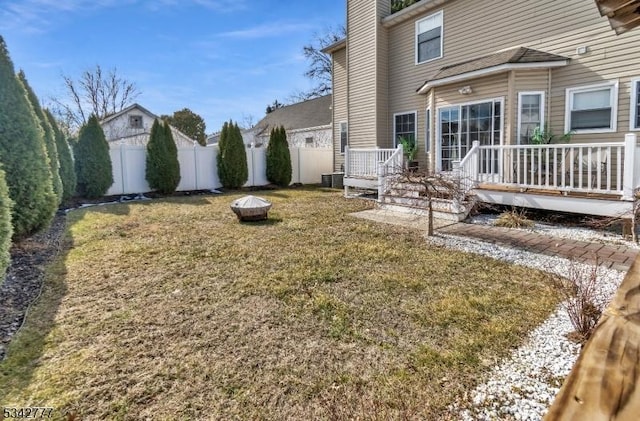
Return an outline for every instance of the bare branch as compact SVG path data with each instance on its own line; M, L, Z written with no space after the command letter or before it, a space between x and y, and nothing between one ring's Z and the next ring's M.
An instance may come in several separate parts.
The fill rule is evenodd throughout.
M428 221L428 236L434 236L433 223L433 204L434 200L443 200L450 201L453 206L458 206L465 202L470 202L471 198L467 194L462 178L448 174L438 173L426 170L422 171L404 168L402 169L397 169L397 174L389 178L391 186L396 189L401 189L408 184L418 191L419 198L427 201Z
M307 78L319 82L316 86L303 94L295 94L303 99L309 99L329 94L331 93L332 85L332 61L330 55L322 52L323 49L346 37L346 28L342 25L336 28L328 28L326 34L322 34L315 33L311 42L303 47L303 53L305 57L309 62L309 68L304 74Z
M65 121L69 122L72 129L77 129L84 124L92 113L101 119L118 112L130 105L140 93L134 83L118 76L116 67L105 74L99 64L93 69L85 70L76 81L68 75L62 76L67 98L53 98L51 102L55 103L54 112Z

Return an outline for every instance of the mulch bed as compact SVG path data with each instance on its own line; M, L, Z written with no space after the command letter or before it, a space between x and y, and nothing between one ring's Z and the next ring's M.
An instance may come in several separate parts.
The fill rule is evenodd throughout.
M4 282L0 286L0 338L0 362L4 359L8 345L13 337L21 327L30 306L38 297L42 288L45 267L58 253L65 229L66 217L63 212L58 212L49 228L13 245L11 249L11 262L8 268Z

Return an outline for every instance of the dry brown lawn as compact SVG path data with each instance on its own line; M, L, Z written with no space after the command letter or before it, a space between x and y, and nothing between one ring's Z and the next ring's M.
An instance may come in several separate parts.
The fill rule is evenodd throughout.
M420 233L353 218L347 214L371 206L367 202L343 199L338 192L319 189L293 189L258 193L274 203L268 222L239 224L228 206L238 195L184 197L79 210L69 213L66 251L50 266L43 293L0 366L0 403L7 406L52 406L58 419L70 412L85 420L122 419L455 419L446 408L480 381L492 365L521 343L527 332L547 317L559 299L546 274L482 257L429 246Z

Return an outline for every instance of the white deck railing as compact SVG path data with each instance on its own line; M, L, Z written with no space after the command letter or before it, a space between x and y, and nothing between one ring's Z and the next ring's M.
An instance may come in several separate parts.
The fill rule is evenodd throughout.
M390 175L399 173L403 171L404 157L402 144L398 146L388 158L388 159L378 165L378 196L379 200L383 197L386 186L386 178Z
M398 149L354 149L346 147L345 150L345 177L370 178L374 179L378 177L378 164L387 162ZM400 157L402 158L402 153L400 153Z
M640 152L635 134L627 134L624 142L616 142L581 144L515 145L495 145L481 146L475 141L472 148L458 166L459 175L471 188L480 183L514 186L525 189L534 188L572 192L621 194L623 198L629 200L633 197L635 189L640 185Z

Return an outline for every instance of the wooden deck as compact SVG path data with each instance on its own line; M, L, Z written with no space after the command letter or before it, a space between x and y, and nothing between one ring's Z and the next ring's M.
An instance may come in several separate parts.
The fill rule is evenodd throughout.
M480 202L497 204L575 213L613 217L623 217L630 216L633 208L633 201L623 200L621 194L596 192L572 191L563 191L555 189L533 188L525 188L500 184L482 183L472 190Z
M635 421L640 419L640 260L636 259L611 303L604 313L591 337L544 419L546 421L582 420L599 421L611 420L622 421Z

